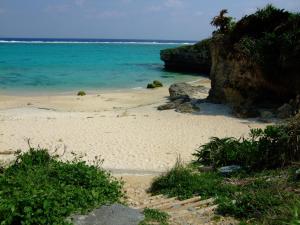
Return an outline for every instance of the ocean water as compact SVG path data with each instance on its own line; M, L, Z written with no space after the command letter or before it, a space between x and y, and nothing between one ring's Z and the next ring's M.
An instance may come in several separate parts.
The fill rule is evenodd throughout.
M60 93L82 90L88 91L109 90L116 90L136 88L143 88L151 81L157 79L167 84L177 81L188 81L198 79L192 75L167 72L163 70L163 63L160 59L159 53L161 49L176 47L185 44L192 43L183 41L135 40L115 40L59 39L0 39L0 92L10 94L39 93Z

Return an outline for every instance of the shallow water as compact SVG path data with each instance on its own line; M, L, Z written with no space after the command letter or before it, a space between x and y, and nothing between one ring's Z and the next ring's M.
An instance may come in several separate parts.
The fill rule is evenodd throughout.
M167 72L163 70L163 63L160 59L159 54L162 49L175 47L183 44L181 43L139 42L68 42L16 41L0 41L0 88L2 93L17 93L64 92L80 90L115 90L145 87L151 81L157 79L167 84L177 81L188 81L200 78L191 75Z

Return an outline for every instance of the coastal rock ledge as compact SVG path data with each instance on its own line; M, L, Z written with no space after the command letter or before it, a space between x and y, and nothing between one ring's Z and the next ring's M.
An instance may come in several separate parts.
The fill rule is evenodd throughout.
M194 45L182 46L181 47L162 50L160 54L161 60L164 61L166 70L180 72L194 72L208 75L210 71L211 65L210 43L210 39L206 39L199 42Z

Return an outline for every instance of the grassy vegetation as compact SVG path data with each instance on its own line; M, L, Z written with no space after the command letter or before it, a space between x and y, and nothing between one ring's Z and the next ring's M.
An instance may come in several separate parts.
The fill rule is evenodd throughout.
M153 82L148 84L147 87L148 89L152 89L160 87L164 87L163 86L162 82L158 81L159 80L154 80Z
M187 167L177 162L176 166L167 173L161 176L156 178L153 182L149 191L154 194L163 194L172 197L176 196L180 199L186 199L191 197L195 195L198 195L204 198L216 197L219 195L226 195L234 192L234 187L229 186L225 184L222 184L222 177L215 172L203 173L199 173L194 171L191 167Z
M212 197L216 199L216 203L219 204L217 212L222 215L235 217L245 224L270 224L274 225L295 224L300 224L300 219L298 213L300 209L300 195L292 191L299 186L299 182L293 181L291 173L288 169L266 171L255 173L245 176L245 174L236 174L236 177L226 178L220 176L217 172L201 173L189 167L181 165L174 168L166 174L156 179L152 185L150 191L154 194L163 194L171 197L176 196L183 200L195 196L201 196L203 199Z
M83 91L78 91L77 96L85 96L87 94Z
M138 225L148 225L152 224L163 225L168 225L169 223L168 224L169 215L167 213L159 211L159 210L154 209L146 208L143 213L144 213L145 217L144 221L143 221Z
M122 184L108 173L97 166L88 166L84 162L76 160L71 162L60 162L57 158L50 155L47 150L39 149L30 149L29 152L18 155L15 163L2 171L0 175L0 225L21 224L47 224L56 225L70 224L64 220L71 214L85 212L91 209L107 203L119 202L123 195L121 190Z
M235 178L235 180L241 182L237 186L239 190L229 197L225 197L217 199L217 203L219 203L218 211L220 214L233 216L247 223L254 224L272 224L276 225L291 224L296 221L300 222L299 218L295 214L296 211L300 210L300 195L292 191L298 187L299 183L291 180L291 176L290 169L285 168L285 169L265 171L256 173L246 177L240 178Z
M218 138L216 137L212 138L210 142L201 146L194 155L197 159L196 162L205 165L211 165L215 167L218 167L235 164L243 166L245 170L258 171L258 170L276 168L289 165L292 161L296 161L300 160L300 113L288 122L289 123L273 126L269 126L265 129L252 129L248 138L242 138L238 139L234 138Z
M292 225L300 224L300 216L299 175L296 175L297 166L293 166L292 161L299 161L300 133L300 115L297 116L285 124L267 127L265 130L253 130L249 139L242 138L240 139L230 138L222 139L214 138L208 143L202 146L195 154L197 159L193 166L184 166L179 163L167 173L155 179L150 190L153 194L162 194L170 196L177 196L181 199L185 199L194 196L200 196L204 198L215 198L218 205L217 211L219 214L233 216L238 219L244 224L271 224L277 225L294 224ZM212 166L216 169L222 166L237 164L243 167L242 171L232 174L231 177L223 177L217 172L209 172L201 173L196 168L202 164Z

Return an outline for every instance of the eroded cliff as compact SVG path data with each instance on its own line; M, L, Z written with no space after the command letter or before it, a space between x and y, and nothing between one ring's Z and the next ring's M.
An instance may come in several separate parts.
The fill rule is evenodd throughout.
M199 42L194 45L182 46L177 48L167 49L161 51L161 60L163 60L165 64L165 70L184 72L194 72L208 75L210 71L211 66L210 43L210 39L206 39Z

